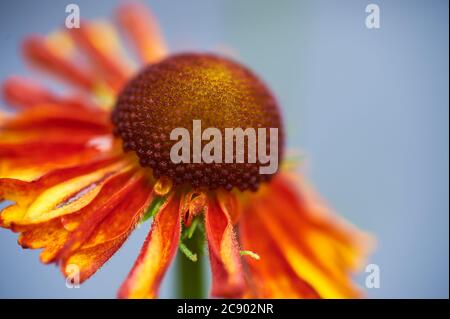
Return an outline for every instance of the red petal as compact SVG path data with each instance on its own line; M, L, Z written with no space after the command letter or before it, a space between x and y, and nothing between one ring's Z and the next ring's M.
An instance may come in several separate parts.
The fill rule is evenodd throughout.
M77 178L77 177L92 174L92 172L100 171L106 167L110 166L118 160L117 158L108 158L110 159L101 160L63 169L53 171L32 182L27 182L14 179L0 178L0 199L8 199L16 203L4 209L0 215L0 226L5 227L11 227L13 223L16 224L23 221L24 216L27 214L29 208L36 200L40 195L45 193L48 189ZM71 194L59 194L65 196L73 195Z
M361 261L366 252L367 236L332 216L329 209L324 205L304 182L299 182L294 186L285 173L279 173L272 182L249 200L247 209L243 212L240 224L241 239L244 249L254 250L262 258L258 261L248 260L251 272L255 280L257 295L264 297L305 297L312 296L310 287L322 298L354 298L360 296L360 292L353 284L350 277L350 273ZM307 288L297 290L301 285L294 283L302 281ZM257 288L259 282L268 282L267 286ZM269 271L270 267L278 267L277 270Z
M211 295L222 297L240 297L244 291L245 285L238 244L235 236L231 219L226 212L221 209L216 198L210 198L208 207L205 213L205 226L208 243L212 275L212 288Z
M157 214L155 218L150 232L146 240L139 256L135 264L128 277L121 287L118 294L119 298L153 298L157 296L160 283L175 254L179 241L181 228L180 203L179 195L172 195L166 204Z
M128 194L136 187L143 177L141 174L133 174L133 172L127 172L116 175L107 182L98 195L90 204L76 213L62 217L62 221L66 229L73 229L63 248L54 259L66 259L82 245L83 245L95 230L103 221L118 205L125 197Z
M113 209L102 221L95 229L87 241L77 250L61 261L61 270L67 276L73 268L74 264L80 270L80 281L83 282L91 276L120 248L136 225L149 205L151 198L151 187L145 178L141 178L133 188L133 196L129 196L122 200L120 204Z
M245 258L252 276L249 281L250 293L250 297L267 298L318 298L319 296L315 290L307 283L303 279L298 277L287 262L281 252L282 247L278 246L277 239L269 236L264 226L261 222L260 217L245 211L239 223L240 236L242 247L256 253L260 256L259 261L249 257ZM263 217L264 218L270 218L270 215ZM259 209L262 207L253 207ZM277 212L268 212L274 214ZM264 213L268 213L265 209Z

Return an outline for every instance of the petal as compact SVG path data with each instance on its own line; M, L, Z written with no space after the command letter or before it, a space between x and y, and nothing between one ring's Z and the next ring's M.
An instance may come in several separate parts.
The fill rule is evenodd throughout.
M139 256L135 264L128 277L121 287L118 294L119 298L153 298L157 296L160 283L175 254L179 241L181 228L180 203L179 195L172 195L158 213L154 219L152 227Z
M182 219L184 227L187 228L191 225L193 218L204 212L204 211L208 204L207 195L203 192L195 190L185 193L181 198L180 206L180 210L182 215Z
M154 63L163 58L167 55L167 49L157 23L156 19L146 7L137 3L129 3L121 6L117 11L117 15L118 21L125 33L130 39L141 59L145 63Z
M48 89L44 87L38 82L31 79L16 76L12 76L4 81L2 84L2 94L4 99L9 105L21 110L26 110L32 107L42 107L42 105L54 105L64 109L66 112L73 111L80 115L80 111L94 112L101 113L100 106L93 103L85 95L77 94L62 97L52 92ZM94 118L99 120L99 117Z
M58 50L47 42L45 38L38 36L33 36L26 39L23 44L23 51L25 56L33 65L46 71L76 86L88 91L92 91L96 85L96 80L94 74L89 70L80 66L78 62L77 64L68 57L58 54Z
M40 255L40 258L43 263L47 263L51 262L59 250L62 248L68 237L69 233L62 225L60 219L53 219L51 221L30 227L19 236L18 243L24 248L28 248L35 249L44 248Z
M319 297L315 290L301 278L296 275L292 268L286 261L281 252L281 247L278 246L274 238L269 237L260 220L251 216L246 211L239 223L240 238L241 243L244 248L256 253L260 256L259 261L249 257L246 260L251 276L248 281L249 291L249 297L268 298L299 298L306 299Z
M83 149L72 146L68 148L62 147L57 151L53 152L49 151L47 154L38 153L26 158L16 158L18 157L3 158L0 163L0 179L13 179L27 182L31 182L38 179L51 171L56 170L63 169L67 167L72 167L97 160L101 160L107 158L111 158L114 156L104 156L97 148L83 148ZM42 147L42 150L47 149L54 150L56 145L49 147ZM27 144L23 144L24 147L32 147L33 145ZM60 152L65 150L66 154L61 154Z
M80 246L84 244L89 237L111 212L124 200L125 196L135 189L138 184L143 177L142 173L134 173L132 171L119 174L110 179L101 190L97 197L88 205L77 213L64 216L61 218L64 228L72 231L64 247L55 258L58 259L65 259L76 251Z
M83 22L80 28L71 29L71 34L76 42L86 54L96 68L100 71L106 82L117 91L121 89L122 86L131 74L131 68L124 64L125 58L118 54L121 50L120 44L118 41L118 37L114 29L110 24L103 22L102 23L96 22Z
M123 244L137 224L150 203L152 196L152 185L149 184L147 179L142 177L137 180L131 191L134 196L126 196L102 221L95 229L90 236L78 250L61 260L61 270L66 276L70 274L70 270L75 264L80 271L80 281L83 282L95 273ZM87 224L91 220L86 220Z
M219 189L216 193L219 204L222 210L231 218L233 225L237 223L242 212L242 206L236 195L234 193Z
M131 169L129 162L124 159L120 160L108 159L61 170L54 171L33 182L25 182L13 179L0 178L0 198L15 201L15 204L4 209L0 216L0 225L4 227L18 226L30 224L35 224L47 221L53 218L58 217L75 212L90 203L95 197L101 189L105 182L114 174L126 171Z
M86 175L80 176L52 187L46 190L42 193L31 203L26 212L20 220L16 220L15 223L22 224L38 223L49 220L53 218L63 216L79 210L91 202L95 198L102 188L105 183L116 174L130 170L132 167L126 161L122 161L98 170Z
M0 124L0 178L12 178L29 181L36 179L52 169L57 169L90 161L95 158L100 159L106 155L110 156L120 148L114 148L110 125L107 121L107 113L98 110L76 109L72 107L49 105L43 105L28 110L15 117ZM100 136L110 136L112 146L108 149L100 148L91 142Z
M312 230L311 236L304 236L309 243L315 242L317 246L324 241L329 243L333 243L339 258L339 262L345 268L352 271L358 270L365 260L369 251L374 247L374 241L371 236L359 230L355 227L332 213L332 211L305 181L298 176L286 174L275 180L273 190L286 202L291 203L296 211L304 212L303 219L297 214L293 214L296 218L306 221L306 230ZM318 254L323 257L323 262L330 261L329 257ZM330 246L326 242L320 250ZM329 268L335 268L332 261Z
M211 295L223 297L239 297L243 294L245 284L239 251L239 247L234 233L232 221L226 211L222 210L216 198L210 198L207 209L205 213L205 227L208 244L212 275L212 288Z
M46 103L55 102L54 95L50 92L39 85L29 80L24 79L16 77L12 77L3 82L2 89L3 97L7 103L16 107L19 109L25 109L31 106L38 104Z
M38 107L29 109L14 118L11 119L5 123L0 127L2 132L5 130L31 130L42 129L47 127L62 128L67 127L79 129L95 129L97 134L104 134L111 131L111 127L109 119L109 113L95 109L89 109L86 107L81 109L65 104L42 104Z
M262 258L258 261L249 260L248 262L253 276L273 282L273 290L261 288L260 293L264 297L276 296L281 297L295 297L314 296L309 289L298 291L281 288L281 284L293 283L300 280L308 287L312 288L321 298L354 298L360 295L359 290L351 283L350 274L365 252L361 241L366 239L365 235L354 229L337 222L336 218L331 217L329 210L313 195L311 190L303 183L297 183L297 193L294 186L285 174L280 173L271 183L268 187L249 201L249 205L243 214L240 222L241 242L245 249L255 250ZM279 271L271 273L264 269L277 263L281 265ZM275 261L273 256L277 256Z

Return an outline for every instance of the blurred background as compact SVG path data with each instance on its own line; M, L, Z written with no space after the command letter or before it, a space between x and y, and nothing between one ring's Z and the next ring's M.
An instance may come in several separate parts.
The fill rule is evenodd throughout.
M380 289L365 289L368 298L449 298L449 288L449 30L448 1L405 0L387 1L346 0L342 1L262 1L156 0L147 2L158 18L171 51L202 50L231 54L257 72L275 92L283 108L288 132L288 146L305 154L301 167L317 189L336 211L357 226L374 234L377 239L377 247L369 262L380 266ZM78 289L68 289L57 267L40 265L38 251L22 250L17 244L17 234L0 228L0 298L112 298L133 264L150 226L147 222L133 234L123 247L97 274ZM82 19L110 18L118 1L0 1L0 81L13 74L30 75L30 70L23 64L19 50L21 39L30 33L47 33L62 25L66 17L65 6L71 2L79 5ZM379 4L381 20L379 29L367 29L365 8L370 3ZM171 268L163 284L160 297L173 297L174 272ZM363 272L355 279L363 286L367 274Z

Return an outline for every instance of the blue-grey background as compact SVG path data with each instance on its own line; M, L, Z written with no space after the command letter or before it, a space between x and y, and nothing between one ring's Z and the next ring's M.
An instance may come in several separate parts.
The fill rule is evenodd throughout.
M449 82L448 1L401 1L295 1L228 1L158 1L149 1L160 22L172 52L191 49L236 52L237 58L258 72L273 89L283 107L289 135L289 146L306 153L305 169L315 186L340 214L377 237L378 246L370 261L379 265L381 270L381 288L365 290L370 298L449 297L449 101L448 88ZM37 251L22 250L16 243L17 235L0 229L0 297L41 297L45 298L112 297L134 262L150 225L146 224L135 232L120 251L90 280L78 289L67 289L63 279L56 267L40 265ZM82 18L111 17L116 1L0 1L0 80L12 74L26 74L30 71L23 65L18 49L21 39L31 32L46 33L63 24L66 4L72 2L80 5ZM379 4L381 11L381 29L371 31L365 27L365 6L371 2ZM171 269L162 288L162 297L173 297L174 273ZM364 273L356 279L364 285Z

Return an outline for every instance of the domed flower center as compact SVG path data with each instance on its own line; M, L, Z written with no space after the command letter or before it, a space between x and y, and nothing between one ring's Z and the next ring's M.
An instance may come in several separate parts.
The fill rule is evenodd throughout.
M227 59L207 54L183 54L170 57L156 64L148 66L127 84L117 101L112 118L115 128L115 132L123 141L124 150L133 150L139 158L140 164L151 168L155 177L167 176L176 184L184 184L194 187L204 187L211 189L222 187L228 190L236 187L242 190L249 189L256 190L261 182L268 180L276 171L268 169L264 172L261 167L270 165L268 158L281 162L284 136L280 112L276 102L268 88L253 73L243 66ZM239 148L238 141L243 141L243 149Z

